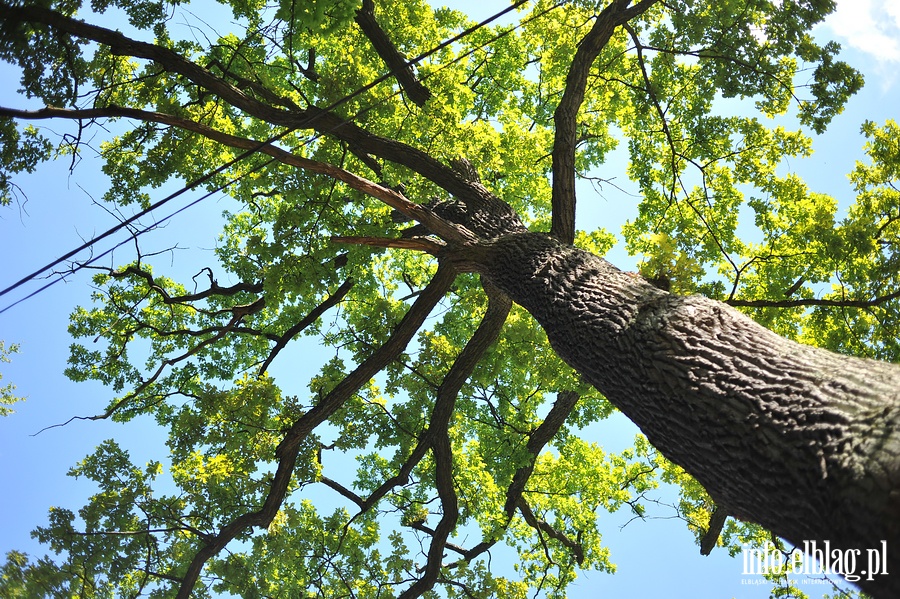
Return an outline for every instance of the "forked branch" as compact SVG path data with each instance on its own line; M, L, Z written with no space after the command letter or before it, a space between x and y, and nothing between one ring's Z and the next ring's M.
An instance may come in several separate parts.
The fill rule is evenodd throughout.
M190 82L208 91L251 116L273 125L294 129L312 129L349 144L354 150L408 167L474 208L487 208L498 220L498 230L511 224L521 226L521 222L508 205L497 198L482 186L468 181L452 168L423 151L404 143L372 134L357 125L321 108L310 106L303 110L287 110L259 100L245 92L230 82L166 47L129 38L118 32L69 17L59 12L37 6L13 6L0 0L0 10L7 22L41 23L62 32L106 46L115 55L135 57L152 61L166 71L180 75ZM101 112L92 117L85 111L34 116L43 111L36 111L29 117L25 111L0 110L0 115L22 118L47 118L54 116L79 119L103 117L102 111L111 110L115 113L106 116L127 116L181 126L174 122L178 117L126 108L98 108ZM158 115L145 119L137 113ZM121 111L133 111L130 116Z

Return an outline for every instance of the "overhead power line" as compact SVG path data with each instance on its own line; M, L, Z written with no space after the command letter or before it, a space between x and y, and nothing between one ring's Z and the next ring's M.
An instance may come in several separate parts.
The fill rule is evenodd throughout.
M74 267L70 273L58 273L58 276L29 294L0 309L1 314L19 304L24 302L63 280L70 274L87 267L113 252L120 247L131 241L138 236L160 226L162 224L184 211L230 186L249 173L244 173L223 184L155 222L135 232L131 237L120 242L98 255ZM261 168L275 161L272 157L256 168Z
M299 125L285 130L247 150L220 166L185 185L178 190L137 213L17 281L0 292L1 297L12 291L104 239L112 235L174 199L203 184L232 166L295 131ZM318 118L391 78L400 70L412 66L491 23L528 2L528 0L519 0L512 5L409 60L401 67L393 69L364 86L341 98L311 117L304 125L309 125ZM153 229L188 208L226 188L248 175L272 163L276 159L270 159L211 191L144 229L138 231L127 240L119 243L75 268L69 273L65 273L24 297L1 309L0 314L36 295L62 280L68 275L95 262L141 234ZM544 15L563 4L562 0L509 30L502 32L493 38L488 43L506 35L529 21ZM360 111L350 119L351 122L373 108L369 107ZM451 65L475 50L473 50L452 60ZM307 144L325 133L321 132L303 144Z

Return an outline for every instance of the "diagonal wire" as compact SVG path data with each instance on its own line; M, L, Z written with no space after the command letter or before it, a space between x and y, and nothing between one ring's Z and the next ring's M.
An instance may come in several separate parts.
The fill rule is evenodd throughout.
M0 310L0 314L33 297L61 281L65 280L66 276L73 274L79 270L87 267L113 252L120 247L132 241L141 235L158 227L170 219L237 182L248 174L275 162L275 158L271 158L253 169L238 176L199 197L150 225L134 232L132 236L120 242L98 255L93 257L86 261L73 267L70 272L58 273L58 277L53 279L36 290L8 305ZM120 229L125 226L126 220L116 226ZM134 220L129 218L129 222Z

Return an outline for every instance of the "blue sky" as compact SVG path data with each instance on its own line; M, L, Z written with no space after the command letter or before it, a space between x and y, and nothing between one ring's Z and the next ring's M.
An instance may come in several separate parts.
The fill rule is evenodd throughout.
M66 471L104 439L115 437L128 447L136 464L158 457L165 436L148 423L75 422L37 434L42 429L74 416L100 413L113 392L91 383L74 384L62 375L71 340L66 331L69 311L90 301L89 275L82 272L0 315L0 338L22 346L12 363L2 365L3 383L13 382L28 401L15 405L16 413L0 421L0 555L13 548L40 555L46 551L29 538L29 531L44 522L50 505L78 509L92 490L88 483L65 476ZM866 74L866 86L824 135L814 140L815 153L810 159L794 161L789 167L802 175L814 190L836 196L844 207L854 198L845 175L862 156L859 128L865 118L879 122L900 116L896 100L900 85L900 1L843 1L837 12L816 34L838 40L845 46L844 58ZM744 584L740 561L730 559L720 549L703 558L684 526L678 520L656 519L622 526L628 515L601 515L606 542L620 571L614 576L593 573L581 576L569 595L576 598L626 595L704 598L768 598L768 587ZM70 174L68 161L44 165L36 174L16 179L29 201L0 210L0 255L7 256L0 271L1 288L114 224L115 220L94 202L105 192L105 179L96 162L87 158ZM231 201L215 196L175 218L141 243L144 252L169 248L177 241L179 249L167 254L186 280L208 261L218 233L219 215ZM583 186L579 198L579 226L584 228L598 221L614 232L635 210L635 199L608 186L600 193ZM589 437L611 451L628 446L637 429L620 416L587 430ZM0 105L22 107L34 106L15 94L15 73L5 65L0 65ZM625 183L623 158L614 155L599 176L616 178L618 186ZM500 2L466 3L464 8L477 18L494 13L504 5ZM635 261L618 248L608 257L622 268L632 268ZM128 245L115 252L114 263L128 262L134 254ZM309 361L302 350L294 350L292 366ZM197 195L175 201L161 216L185 204ZM290 369L282 365L274 374L286 381ZM0 308L22 295L15 293L0 299ZM294 374L301 390L306 381ZM43 123L55 131L62 128L55 124ZM38 285L24 287L26 293Z

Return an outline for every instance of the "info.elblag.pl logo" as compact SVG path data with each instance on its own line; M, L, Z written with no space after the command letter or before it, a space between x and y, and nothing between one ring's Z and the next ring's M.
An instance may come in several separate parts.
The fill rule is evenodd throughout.
M849 549L843 550L831 547L829 542L804 541L803 546L794 548L791 552L784 552L768 540L763 547L755 549L745 544L743 550L743 572L745 576L770 574L804 576L840 575L850 582L856 582L864 578L870 581L876 576L887 575L887 542L882 540L880 547L863 550L859 549Z

